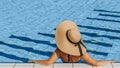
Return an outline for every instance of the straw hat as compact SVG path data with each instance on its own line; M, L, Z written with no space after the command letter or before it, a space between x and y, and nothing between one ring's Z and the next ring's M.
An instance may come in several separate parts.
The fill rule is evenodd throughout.
M65 21L64 21L58 25L57 29L56 27L55 38L56 42L58 49L59 49L63 52L71 55L80 56L84 54L85 52L86 54L86 48L81 38L81 35L78 28L77 27L77 26L74 22L67 20Z

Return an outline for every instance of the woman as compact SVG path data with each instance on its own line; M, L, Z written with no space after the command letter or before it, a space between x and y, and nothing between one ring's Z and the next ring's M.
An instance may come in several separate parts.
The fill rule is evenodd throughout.
M99 61L95 60L86 52L86 48L81 38L81 36L78 28L77 27L77 26L74 22L70 21L66 20L68 21L63 21L65 22L60 23L56 29L55 38L57 46L58 47L52 55L48 60L29 60L29 62L34 62L39 64L48 65L53 63L60 57L62 58L63 62L73 63L75 62L79 62L81 58L82 59L84 60L89 64L95 66L99 66L107 64L113 62L115 62L115 60L109 60Z

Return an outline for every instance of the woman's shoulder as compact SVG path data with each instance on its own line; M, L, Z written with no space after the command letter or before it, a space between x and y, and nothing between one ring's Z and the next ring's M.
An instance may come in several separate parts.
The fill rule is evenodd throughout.
M61 53L61 52L58 48L54 51L57 53Z
M55 52L58 54L59 54L59 56L65 55L67 54L61 51L61 50L57 48Z
M58 48L55 50L56 54L60 56L61 54L61 52Z

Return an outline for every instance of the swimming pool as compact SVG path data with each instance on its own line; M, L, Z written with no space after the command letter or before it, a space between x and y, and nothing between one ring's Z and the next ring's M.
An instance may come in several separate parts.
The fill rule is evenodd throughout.
M82 35L82 37L87 47L88 52L91 56L97 60L105 60L116 59L118 63L119 61L120 63L120 48L119 44L120 40L120 23L119 16L120 18L119 0L113 0L115 1L110 0L104 1L106 0L83 0L74 0L76 1L70 0L42 0L22 0L24 1L18 0L1 0L0 5L0 33L0 62L26 62L28 58L29 59L34 59L38 60L39 59L41 60L48 59L52 54L56 48L56 46L54 38L55 29L59 23L65 20L71 20L75 22L78 26ZM62 62L60 58L55 62Z

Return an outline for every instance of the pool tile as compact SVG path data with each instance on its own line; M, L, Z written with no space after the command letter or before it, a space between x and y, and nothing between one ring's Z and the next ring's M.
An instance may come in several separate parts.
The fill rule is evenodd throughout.
M15 64L16 63L0 63L0 68L13 68Z
M15 68L33 68L34 66L34 64L32 63L16 63L14 67Z
M54 63L54 68L72 68L72 63L56 63L55 65Z
M93 66L93 68L113 68L111 63L109 63L109 64L101 66L95 67L97 66Z
M120 63L112 63L113 67L114 68L119 68L120 67Z
M53 68L53 64L47 66L38 64L36 64L35 63L34 68Z
M92 66L87 64L81 63L73 63L73 68L92 68Z

